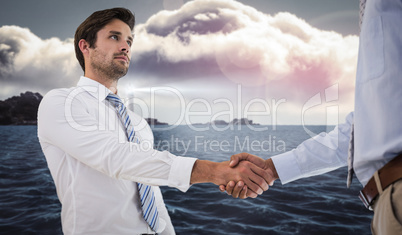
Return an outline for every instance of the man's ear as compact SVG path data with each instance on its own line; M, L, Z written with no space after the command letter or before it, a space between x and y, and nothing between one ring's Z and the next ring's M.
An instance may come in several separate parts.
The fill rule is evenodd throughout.
M80 49L83 54L84 55L89 53L89 48L90 48L89 44L85 39L81 39L78 44L78 45Z

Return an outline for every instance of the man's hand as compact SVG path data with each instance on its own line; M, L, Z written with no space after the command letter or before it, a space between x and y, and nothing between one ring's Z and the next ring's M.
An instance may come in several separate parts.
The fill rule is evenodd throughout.
M197 160L194 165L191 177L191 184L210 182L219 185L227 184L227 182L232 181L239 182L239 181L243 182L242 190L244 188L247 193L247 197L256 197L261 194L269 188L268 184L271 177L263 168L257 166L249 161L243 161L236 163L236 166L230 166L228 161L219 163L203 160Z
M247 161L252 163L261 168L265 171L269 178L267 182L271 187L275 180L279 178L274 165L271 159L265 160L254 155L247 153L236 154L231 156L230 167L234 167L238 165L241 161ZM224 185L220 185L219 188L222 192L226 191L230 195L235 198L239 198L244 199L248 197L252 197L250 192L242 181L238 181L236 185L234 181L229 181L226 186Z
M226 191L228 195L232 195L233 198L247 199L245 198L250 197L256 198L250 195L252 194L249 192L248 191L247 185L244 185L244 182L241 181L237 182L237 184L233 181L229 181L226 186L224 185L220 185L219 188L221 192L225 192Z

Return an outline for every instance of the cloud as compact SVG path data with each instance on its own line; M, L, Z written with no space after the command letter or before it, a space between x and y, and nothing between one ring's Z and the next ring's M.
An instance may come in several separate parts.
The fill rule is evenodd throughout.
M169 86L182 92L187 102L196 98L203 98L215 106L211 109L215 113L222 110L219 105L215 105L213 101L223 97L233 101L234 106L246 106L249 101L254 98L267 101L273 108L275 102L285 98L286 102L280 105L281 119L298 124L299 120L291 121L289 117L302 110L303 104L318 93L324 94L325 90L337 84L340 110L352 111L353 107L353 93L357 59L358 36L343 36L337 32L321 30L310 25L305 20L286 12L268 15L236 1L226 0L201 0L189 1L180 7L182 0L164 1L177 4L150 17L144 24L137 25L135 29L135 39L132 50L131 68L126 78L121 81L122 90L141 84L145 86ZM73 39L61 40L57 38L41 39L28 29L15 26L2 26L0 30L0 94L3 99L27 90L44 93L53 88L74 86L82 72L75 57ZM175 123L167 117L175 112L176 101L170 104L164 96L162 105L156 104L161 116L153 116L163 121ZM313 114L322 112L318 105ZM240 95L243 103L236 103ZM237 84L242 86L240 93ZM262 108L253 108L256 112Z
M80 72L79 67L75 58L74 49L72 39L62 41L57 38L52 38L44 40L38 37L28 29L17 26L1 26L0 31L0 81L4 84L1 89L2 96L7 97L16 93L28 90L41 91L39 92L44 93L53 88L60 87L70 86L74 84Z
M266 86L266 90L272 96L280 96L284 91L288 92L287 97L304 100L308 97L336 83L342 83L339 90L343 94L352 94L357 56L358 36L343 36L339 33L321 30L313 27L293 14L282 12L273 16L265 14L253 8L234 1L212 0L188 1L180 9L171 11L162 11L152 16L146 23L136 26L136 37L133 49L133 64L135 73L143 74L163 81L170 80L177 81L191 79L214 80L218 78L248 86L257 87Z

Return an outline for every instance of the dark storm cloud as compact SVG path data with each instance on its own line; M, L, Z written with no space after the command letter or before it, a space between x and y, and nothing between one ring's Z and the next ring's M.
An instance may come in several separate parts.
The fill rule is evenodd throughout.
M15 55L19 53L21 45L19 41L18 41L14 39L20 35L12 33L14 32L11 27L1 27L0 30L0 79L2 80L8 77L12 72L13 71Z
M303 20L290 13L281 13L271 16L235 1L211 0L189 1L179 9L174 11L162 11L154 15L144 24L138 25L136 29L136 40L133 46L133 61L134 73L144 74L164 82L177 80L192 79L212 80L221 79L248 86L258 86L267 85L267 91L272 95L287 93L294 98L305 98L342 80L344 84L341 90L350 93L353 83L357 53L358 38L354 36L343 36L335 32L323 31L313 27Z
M210 0L189 1L179 9L170 11L160 11L143 24L137 24L135 31L136 35L129 74L136 79L153 79L156 85L160 82L191 80L197 82L222 80L247 86L266 86L270 95L288 93L303 97L333 84L341 80L347 81L341 90L352 91L356 63L358 38L354 36L345 37L335 32L319 30L291 13L281 13L271 16L236 1ZM41 39L28 29L15 26L2 26L0 30L0 75L3 81L7 76L7 81L0 89L4 96L17 89L21 92L31 89L44 92L52 88L73 86L82 73L75 58L72 38L63 41L58 38Z
M3 84L0 89L2 96L7 97L15 92L36 91L44 93L53 88L70 86L74 84L79 75L79 69L75 57L74 50L71 38L63 42L57 38L52 38L44 40L38 37L28 29L15 26L2 26L0 29L0 78Z
M167 79L171 81L186 80L198 79L202 78L205 79L217 75L223 76L221 71L214 58L210 57L202 57L192 60L183 61L177 62L173 62L163 59L155 52L149 52L141 55L141 59L131 64L129 74L135 75L141 77L141 75L150 75L157 80L161 79L166 80Z

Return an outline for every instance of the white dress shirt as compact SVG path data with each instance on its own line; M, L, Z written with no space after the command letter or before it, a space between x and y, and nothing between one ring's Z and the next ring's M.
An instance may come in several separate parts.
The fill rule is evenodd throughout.
M352 123L354 123L354 159L353 166L355 173L361 184L365 185L375 172L402 151L402 32L401 28L402 16L402 5L400 0L367 0L360 38L355 94L355 111L347 116L346 123L339 125L331 132L306 141L292 151L276 156L272 158L282 183L287 183L297 179L327 172L347 165L347 153Z
M41 103L38 112L38 135L40 143L56 186L58 197L62 205L61 215L63 232L67 234L130 234L153 233L143 217L136 182L152 185L155 195L160 218L159 234L174 234L174 230L162 198L159 186L175 187L184 192L189 188L191 173L195 158L175 156L166 151L162 152L153 149L153 135L151 129L144 119L130 111L128 111L136 132L136 136L141 140L140 144L128 142L125 129L114 107L105 98L111 91L94 80L82 76L75 88L53 90L46 94Z

